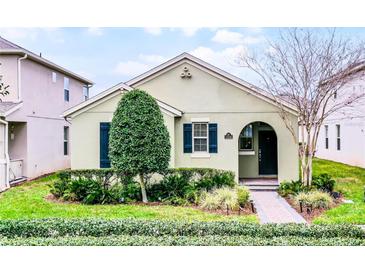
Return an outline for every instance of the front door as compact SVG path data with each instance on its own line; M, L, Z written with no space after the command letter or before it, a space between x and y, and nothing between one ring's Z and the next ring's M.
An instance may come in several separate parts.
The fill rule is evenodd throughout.
M259 175L277 175L277 140L276 135L274 131L259 131L259 151L258 155L259 165Z

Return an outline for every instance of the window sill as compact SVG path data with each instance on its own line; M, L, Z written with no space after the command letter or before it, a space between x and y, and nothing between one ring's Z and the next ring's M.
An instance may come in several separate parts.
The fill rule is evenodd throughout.
M203 153L205 152L200 153L196 152L191 154L191 158L210 158L210 154L208 153Z
M253 150L251 151L239 151L239 155L255 155L255 151Z

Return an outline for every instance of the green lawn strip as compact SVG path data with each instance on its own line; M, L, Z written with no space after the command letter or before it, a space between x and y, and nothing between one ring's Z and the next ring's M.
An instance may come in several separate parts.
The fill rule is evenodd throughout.
M324 214L314 219L312 223L321 224L338 223L365 224L365 204L364 199L365 173L365 169L326 160L318 159L314 159L313 166L314 175L317 175L321 173L329 173L336 181L335 190L343 193L345 198L354 202L353 204L342 204L325 212Z
M365 246L365 239L349 238L344 237L326 238L322 238L308 237L310 238L292 236L267 238L243 236L201 236L197 237L181 236L161 236L157 237L149 236L134 236L122 235L124 236L94 237L67 237L45 238L0 238L0 246L288 246L292 245L297 246Z
M186 207L179 207L163 205L159 206L129 205L90 205L59 203L44 199L49 193L49 184L57 178L53 175L12 188L5 192L0 194L0 219L28 219L51 218L104 218L108 219L123 218L160 219L183 220L217 221L222 220L236 220L242 222L258 222L256 215L247 215L243 216L231 215L227 216L223 215L207 213L197 209Z

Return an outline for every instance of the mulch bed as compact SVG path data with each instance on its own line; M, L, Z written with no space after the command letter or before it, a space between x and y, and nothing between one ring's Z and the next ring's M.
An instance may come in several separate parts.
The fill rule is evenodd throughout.
M303 206L303 212L300 212L300 206L296 205L294 202L294 200L288 197L284 197L285 200L302 216L308 223L312 223L313 219L314 219L317 217L318 217L328 210L336 207L343 203L343 200L341 196L339 199L334 199L334 202L332 206L328 209L314 209L310 212L308 212L306 207Z

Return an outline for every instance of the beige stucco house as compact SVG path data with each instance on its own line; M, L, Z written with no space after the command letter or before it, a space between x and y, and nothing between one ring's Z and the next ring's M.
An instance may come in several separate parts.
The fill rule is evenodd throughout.
M121 83L68 110L63 114L71 123L71 169L79 169L108 167L110 163L108 157L108 129L118 102L125 92L137 88L144 90L153 96L157 101L170 134L172 148L171 167L208 167L234 171L237 178L275 177L278 181L298 179L298 146L278 114L279 109L271 96L246 82L186 53L184 53L125 83ZM297 112L289 103L284 103L293 125L297 125Z

